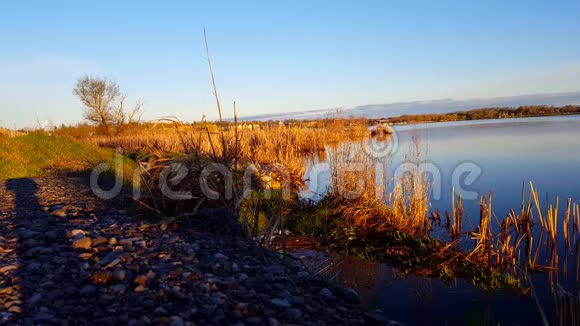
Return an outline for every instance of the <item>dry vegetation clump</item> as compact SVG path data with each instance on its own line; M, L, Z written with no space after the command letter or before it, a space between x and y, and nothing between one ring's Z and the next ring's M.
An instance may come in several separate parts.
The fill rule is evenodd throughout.
M258 169L264 171L276 166L278 171L282 168L291 180L290 184L295 189L303 185L302 179L305 171L305 153L320 151L324 151L327 145L338 142L368 136L368 132L365 120L338 120L328 123L325 127L315 128L296 126L275 125L261 128L247 129L239 128L240 124L220 124L206 123L186 124L174 119L166 119L156 124L141 128L133 126L131 133L127 133L115 136L95 136L87 138L88 141L103 147L121 148L128 152L151 152L151 148L168 153L194 154L198 156L205 156L210 160L216 162L223 162L232 161L234 156L236 162L255 165ZM224 160L223 153L233 156ZM279 178L281 173L275 173Z
M419 142L417 139L405 159L405 171L399 178L391 181L393 185L391 192L387 191L387 181L384 175L384 166L377 161L359 145L351 145L339 146L330 159L332 165L331 190L329 195L332 199L332 204L338 215L342 216L346 225L353 226L362 233L381 233L397 231L420 237L427 235L429 228L429 222L427 217L431 187L427 176L427 172L421 169L421 154Z

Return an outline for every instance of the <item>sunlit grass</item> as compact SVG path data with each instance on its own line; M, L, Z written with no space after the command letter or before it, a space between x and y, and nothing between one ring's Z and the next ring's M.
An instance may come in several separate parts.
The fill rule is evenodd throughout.
M41 133L31 133L23 136L13 137L0 136L0 179L33 177L51 174L86 173L99 164L104 163L114 166L114 150L101 148L60 136L51 136ZM131 180L134 167L133 163L128 158L122 157L123 176L124 180Z

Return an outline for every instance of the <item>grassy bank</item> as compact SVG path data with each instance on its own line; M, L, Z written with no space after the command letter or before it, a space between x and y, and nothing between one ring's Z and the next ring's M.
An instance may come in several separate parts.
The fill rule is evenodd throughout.
M115 161L115 152L111 149L105 149L61 136L51 136L41 133L30 133L22 136L12 137L0 135L0 179L21 178L33 177L51 174L88 174L93 168L102 163L107 163L114 167ZM135 164L123 156L122 161L123 176L125 180L130 180Z

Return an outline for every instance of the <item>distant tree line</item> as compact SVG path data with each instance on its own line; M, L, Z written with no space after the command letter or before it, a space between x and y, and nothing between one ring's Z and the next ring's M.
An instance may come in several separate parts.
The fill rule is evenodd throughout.
M486 119L519 118L525 117L552 116L580 114L580 106L574 105L568 105L559 107L543 105L536 105L532 106L508 107L474 109L466 111L441 114L430 114L404 115L397 117L393 117L385 119L389 123L393 124L400 123L444 122L449 121L479 120Z

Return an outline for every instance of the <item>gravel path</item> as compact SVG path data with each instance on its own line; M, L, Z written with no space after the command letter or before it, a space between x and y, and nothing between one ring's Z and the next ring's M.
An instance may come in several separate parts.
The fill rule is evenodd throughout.
M121 325L275 325L288 324L311 325L336 324L347 325L388 323L382 315L361 309L356 291L333 286L321 279L310 275L297 262L290 259L283 260L274 254L245 242L223 239L207 233L172 231L159 226L144 223L127 216L124 210L95 198L83 179L56 177L0 181L0 324L45 325L77 325L82 324Z

